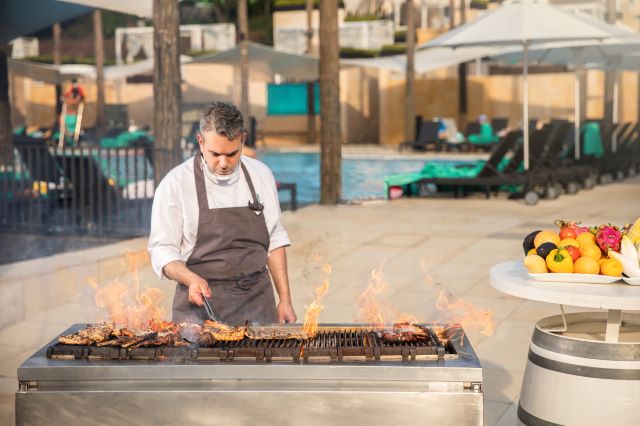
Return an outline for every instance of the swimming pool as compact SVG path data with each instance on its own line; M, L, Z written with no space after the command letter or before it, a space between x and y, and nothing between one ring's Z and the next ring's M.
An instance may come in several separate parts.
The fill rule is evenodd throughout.
M383 178L387 175L400 173L416 172L422 169L426 159L388 158L368 157L342 157L342 200L352 200L385 197ZM320 168L319 153L287 153L263 151L258 153L258 158L269 166L278 181L296 183L299 203L306 204L319 202L320 194ZM288 192L280 192L281 201L288 201ZM443 161L441 160L428 160L432 161Z

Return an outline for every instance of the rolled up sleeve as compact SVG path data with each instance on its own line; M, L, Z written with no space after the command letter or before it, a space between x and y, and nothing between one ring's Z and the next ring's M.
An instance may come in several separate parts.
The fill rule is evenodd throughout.
M180 260L184 260L181 253L181 248L183 236L183 218L181 205L179 199L179 193L172 188L171 182L164 179L159 185L155 192L151 217L151 227L148 245L153 271L162 279L167 279L163 273L164 266L173 261Z

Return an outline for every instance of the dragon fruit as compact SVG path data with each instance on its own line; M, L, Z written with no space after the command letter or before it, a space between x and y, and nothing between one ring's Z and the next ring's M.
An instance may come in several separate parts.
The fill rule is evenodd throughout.
M573 229L576 233L576 235L579 235L585 232L589 232L591 228L584 226L580 226L580 222L575 222L559 220L556 220L555 223L560 229L567 228L569 228Z
M614 226L610 225L599 225L601 226L592 228L591 232L595 234L595 239L597 244L601 249L605 254L610 250L612 250L619 253L621 245L622 234L618 228Z

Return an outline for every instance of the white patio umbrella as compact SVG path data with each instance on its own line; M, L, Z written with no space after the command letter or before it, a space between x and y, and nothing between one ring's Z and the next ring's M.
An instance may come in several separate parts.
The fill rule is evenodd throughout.
M530 62L567 65L574 66L574 102L575 106L574 119L574 153L575 159L580 159L580 80L579 75L582 68L588 63L593 68L604 68L616 70L622 67L623 55L640 51L640 35L628 29L593 20L580 16L582 20L596 26L609 34L611 38L600 41L587 40L544 43L534 45L527 53ZM500 53L492 56L493 58L511 63L522 61L525 51L520 47L506 48ZM617 116L617 111L614 111L614 123ZM627 60L627 66L632 65L632 61ZM618 103L614 101L614 110Z
M596 25L573 13L562 10L550 4L545 0L507 0L501 6L483 15L474 21L459 27L425 44L420 47L447 47L454 48L468 46L521 46L523 50L523 121L524 143L524 162L525 170L529 170L529 141L528 114L528 50L537 43L568 41L591 40L601 40L609 38L609 34Z

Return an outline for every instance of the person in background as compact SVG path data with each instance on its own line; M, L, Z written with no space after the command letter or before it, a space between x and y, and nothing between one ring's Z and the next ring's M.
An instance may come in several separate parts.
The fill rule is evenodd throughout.
M494 143L498 142L499 138L495 134L491 125L488 120L487 115L481 114L478 118L477 122L479 123L480 127L479 133L469 135L468 140L471 144L479 146L489 146Z

